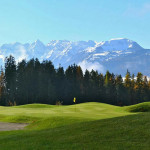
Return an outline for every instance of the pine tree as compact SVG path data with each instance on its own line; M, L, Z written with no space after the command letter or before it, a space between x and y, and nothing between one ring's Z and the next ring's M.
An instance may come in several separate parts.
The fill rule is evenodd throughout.
M136 95L135 90L135 76L136 75L132 74L131 81L130 95L130 104L132 105L136 103L135 98Z
M27 82L26 69L26 60L22 60L22 61L18 63L17 68L17 104L26 104L28 103L27 98L28 100L27 96L27 92L28 88Z
M116 84L116 105L119 105L120 106L125 103L126 99L125 90L123 83L123 80L121 75L117 75L115 80Z
M107 104L109 100L110 102L111 99L110 90L109 86L110 88L110 78L111 74L109 72L108 70L105 75L104 85L105 89L105 100Z
M65 75L63 67L59 66L59 67L56 72L56 86L57 88L56 89L57 101L60 101L61 102L65 100L65 87L66 89L65 82L66 82Z
M34 97L35 99L35 84L34 86L35 82L34 71L35 64L35 60L34 59L30 59L27 63L26 70L26 83L28 87L26 90L28 90L26 92L27 96L26 94L27 98L27 101L30 105L30 103L34 103L35 101Z
M72 104L73 103L71 99L73 99L75 97L74 92L74 85L73 87L74 84L73 79L74 81L73 74L73 66L68 66L68 67L65 72L66 82L65 97L64 104Z
M90 92L91 90L90 95L91 93L90 98L90 99L94 99L92 100L97 101L99 100L99 75L97 71L92 70L90 73L91 79L91 87Z
M48 60L44 61L41 64L39 76L39 100L49 104L53 104L58 100L55 100L56 96L56 72L54 66L51 61L46 61Z
M137 75L136 79L137 77L135 85L136 95L136 99L137 103L142 102L142 95L141 91L142 93L143 79L143 74L140 72L139 71Z
M99 76L99 91L98 89L99 93L98 99L100 99L98 101L104 102L105 98L105 93L104 82L104 78L103 74L100 73Z
M40 102L39 96L39 92L40 80L39 82L40 78L39 76L40 74L41 65L38 59L36 57L34 64L34 71L33 69L34 77L34 94L35 92L34 97L34 102L36 103Z
M126 100L123 102L125 102L124 105L131 104L131 100L132 102L131 97L131 76L129 71L127 69L127 72L125 78L124 84L125 88L125 91L124 91L126 94Z
M149 93L149 89L148 84L147 76L144 76L143 84L141 94L142 92L142 102L145 101L149 101L149 95L148 97Z
M14 103L16 99L16 64L15 59L14 57L10 55L10 56L5 58L5 73L6 89L7 103L9 102Z
M83 80L84 92L84 103L86 101L90 101L90 89L91 91L90 80L91 80L90 77L90 72L87 70L86 69Z
M78 100L78 102L82 102L83 100L83 72L80 66L77 66L76 75L76 82L77 86L76 84L77 88L76 86L76 93L77 91L76 97Z
M131 76L129 71L127 69L127 72L125 78L125 87L129 88L131 85Z

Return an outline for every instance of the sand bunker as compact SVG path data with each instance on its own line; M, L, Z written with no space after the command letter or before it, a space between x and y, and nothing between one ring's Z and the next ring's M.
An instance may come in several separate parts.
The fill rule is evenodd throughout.
M6 123L0 122L0 131L5 131L16 130L20 130L25 128L23 127L25 127L29 124L21 123Z

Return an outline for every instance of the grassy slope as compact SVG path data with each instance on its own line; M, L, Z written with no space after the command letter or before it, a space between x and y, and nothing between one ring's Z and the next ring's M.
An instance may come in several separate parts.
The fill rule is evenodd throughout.
M146 102L142 103L134 105L128 106L126 110L130 112L150 112L150 102Z
M18 131L10 131L0 132L0 146L3 150L12 149L30 150L51 149L63 149L67 150L74 149L134 149L149 149L150 145L150 113L132 114L126 111L130 108L128 107L123 108L105 104L97 103L86 103L82 104L68 106L56 106L36 104L13 107L0 107L0 121L13 122L27 122L31 123L26 130Z

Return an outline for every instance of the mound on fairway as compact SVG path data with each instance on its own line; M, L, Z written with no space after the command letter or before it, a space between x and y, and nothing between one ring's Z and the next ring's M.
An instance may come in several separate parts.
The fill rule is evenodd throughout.
M144 113L132 113L128 111L129 107L120 107L99 103L84 103L80 104L68 106L64 106L44 107L38 107L42 104L32 104L33 107L24 106L10 107L0 107L0 121L9 122L21 122L25 123L28 122L31 124L24 129L26 130L8 131L0 131L0 148L3 150L33 150L31 149L38 150L42 149L47 150L51 149L52 150L58 149L65 150L74 150L72 149L80 150L84 149L89 150L93 149L96 150L105 150L109 149L114 150L118 149L143 150L149 150L150 144L150 132L149 128L150 124L150 112Z
M15 107L24 108L48 108L57 107L55 105L41 104L37 104L39 103L35 104L29 104L17 106L13 106Z
M126 107L128 108L126 109L130 112L150 112L150 102L143 102L145 103L141 103L134 105Z

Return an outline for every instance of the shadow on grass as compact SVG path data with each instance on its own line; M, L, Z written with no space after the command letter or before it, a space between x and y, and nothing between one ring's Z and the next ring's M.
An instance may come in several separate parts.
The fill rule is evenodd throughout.
M0 133L0 146L3 150L7 149L11 150L13 149L17 150L19 149L24 150L28 149L28 150L32 149L36 150L45 149L43 150L52 149L62 149L69 150L74 149L78 150L87 149L91 150L92 149L112 149L118 149L122 150L123 149L148 150L150 146L150 113L141 113L125 116L119 117L94 121L91 121L76 123L69 125L61 126L63 127L50 128L39 130L34 130L12 131ZM7 140L7 145L6 143Z

